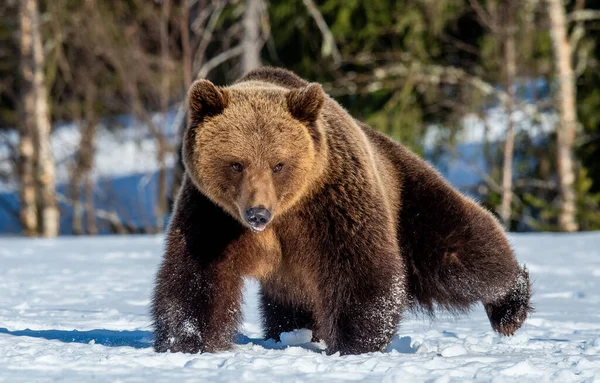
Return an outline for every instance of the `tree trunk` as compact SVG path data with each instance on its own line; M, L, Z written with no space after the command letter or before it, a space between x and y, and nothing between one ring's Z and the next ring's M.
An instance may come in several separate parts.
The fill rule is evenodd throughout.
M192 82L192 70L193 64L189 26L190 21L189 4L184 0L182 4L180 27L182 50L182 59L185 95L184 105L187 109L187 91L190 87ZM178 135L177 160L174 169L173 179L171 186L169 206L169 211L173 211L173 206L183 179L184 169L182 155L182 143L185 132L190 123L190 114L186 112L186 118L179 130ZM204 5L200 3L200 9L203 9Z
M169 37L168 33L169 17L171 5L171 0L163 0L161 10L160 40L161 58L161 71L162 79L160 97L160 101L162 116L162 129L158 128L156 133L157 145L157 160L159 168L158 173L158 185L156 213L156 230L161 231L164 225L164 218L167 213L167 191L166 168L166 141L163 133L166 129L168 107L170 79L169 62Z
M576 220L576 196L574 188L575 176L573 149L577 120L576 109L576 94L574 76L571 58L572 50L568 36L565 11L561 0L547 0L550 23L550 31L554 53L556 72L559 84L559 92L557 99L559 105L560 121L557 131L557 164L561 202L559 218L559 224L562 231L572 232L578 230L578 224Z
M73 119L78 122L78 127L81 135L80 139L79 148L75 158L75 162L73 167L71 181L71 190L70 197L73 208L72 229L73 235L83 235L84 233L82 218L83 214L83 207L81 202L80 185L83 174L81 158L83 154L84 139L85 133L85 129L82 124L85 124L81 117L80 111L81 107L80 103L76 102L73 108Z
M96 220L96 215L93 198L94 196L93 181L91 176L88 172L85 182L85 195L86 203L85 201L86 220L87 230L89 235L98 235L98 230Z
M181 9L180 32L181 36L182 52L183 75L185 91L187 92L192 82L192 55L189 28L190 17L188 1L182 1Z
M246 7L243 18L243 28L244 32L243 41L242 72L246 73L261 66L260 52L262 47L261 38L261 19L264 5L262 0L246 0Z
M34 75L32 21L24 1L21 1L19 10L20 28L20 50L21 54L20 69L22 79L20 112L21 116L19 151L19 174L21 182L20 187L20 217L23 233L27 236L36 236L39 230L36 195L33 131L35 126L35 121L33 111L35 107L35 96L32 85Z
M31 133L24 123L20 130L19 159L19 174L21 183L20 188L20 221L24 235L32 237L38 235L38 224L35 181L34 177L33 144Z
M54 237L58 235L59 229L59 213L56 200L55 189L55 168L50 145L50 122L48 112L47 92L45 87L44 62L44 56L39 26L39 16L36 0L21 0L19 11L22 31L21 42L21 59L23 110L23 122L26 127L22 130L31 132L33 147L31 151L35 169L35 183L37 187L39 208L38 215L41 225L37 225L44 237ZM25 178L25 189L22 194L25 210L24 216L29 216L32 210L30 204L32 200L30 189L31 181ZM27 232L33 227L28 217L28 222L24 228ZM28 140L26 133L23 152L27 152ZM24 169L31 167L27 163Z
M507 117L507 129L504 149L502 187L502 201L500 211L500 216L505 228L510 230L513 193L513 162L515 137L513 112L514 114L516 91L515 87L516 75L516 58L515 35L516 29L515 20L514 3L506 5L505 29L504 48L505 74L505 85L508 96L505 105Z
M72 196L74 208L73 225L73 230L74 234L79 235L84 234L83 223L83 219L84 207L81 201L81 187L82 181L85 181L85 208L87 232L93 235L97 233L94 208L93 207L93 186L91 176L95 151L96 118L94 109L95 95L95 90L92 84L88 84L85 89L84 108L85 120L81 135L80 143L74 171L72 185L73 189Z

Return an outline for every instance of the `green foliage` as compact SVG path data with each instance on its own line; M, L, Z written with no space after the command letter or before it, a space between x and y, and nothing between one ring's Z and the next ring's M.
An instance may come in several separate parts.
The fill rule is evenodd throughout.
M0 17L0 128L14 127L17 123L18 119L16 110L17 106L18 88L18 77L19 49L15 37L18 29L16 9L6 4L0 4L0 14L6 17Z
M498 98L482 91L464 79L454 82L428 75L427 68L457 68L496 89L506 89L502 27L506 0L479 0L480 7L500 26L495 29L483 22L468 0L314 0L333 36L342 58L338 66L323 50L323 34L302 0L273 0L268 2L268 18L271 34L262 52L264 64L287 67L304 77L324 84L330 90L341 90L340 80L369 79L352 91L340 92L335 98L354 115L421 154L425 151L423 139L432 124L440 131L437 147L428 149L431 155L446 154L456 149L455 142L466 114L485 115L490 108L499 106ZM158 110L162 93L160 86L162 77L159 29L161 2L144 0L97 1L61 0L39 0L43 23L42 28L46 58L46 70L53 120L70 119L81 110L86 86L97 87L96 115L105 116L132 112L131 95L125 80L132 82L146 111ZM579 69L577 82L578 116L581 126L577 139L576 160L581 169L577 178L578 216L582 229L599 229L600 154L600 30L598 22L585 23L586 34L577 46L573 61ZM514 172L513 230L536 228L555 231L558 213L554 137L544 137L517 127ZM542 99L525 87L528 82L541 79L553 83L553 51L543 2L516 1L516 25L518 94L539 103L539 111L549 111L553 106L550 96ZM0 4L0 127L16 126L19 70L17 2ZM212 0L194 2L174 1L169 27L170 41L169 104L179 103L184 96L179 14L182 4L194 4L190 10L192 18L201 15ZM217 21L212 41L207 48L207 60L239 44L243 31L240 21L245 2L230 0ZM502 174L502 142L485 143L486 168L481 170L487 178L478 190L485 204L494 211L502 200L498 189ZM234 57L210 73L210 79L219 84L229 83L239 76L239 57ZM375 72L396 65L404 65L405 73L378 78ZM598 10L600 3L587 1L585 7Z
M551 231L555 232L560 230L557 223L557 218L559 214L559 209L553 201L548 201L528 193L525 196L524 201L529 205L531 209L537 210L537 216L526 216L526 223L536 231Z
M422 111L417 105L416 101L408 83L404 89L394 94L390 97L380 93L382 97L382 106L368 114L366 121L367 123L414 150L415 151L422 154L423 147L420 140L424 132Z
M590 190L593 192L600 192L600 69L600 32L596 31L591 37L595 37L596 48L594 57L590 58L588 64L591 68L584 72L577 83L578 95L578 115L582 128L579 148L578 153L581 158L584 165L588 170L590 176L593 181Z
M429 0L412 0L400 2L393 0L362 1L358 0L326 0L318 3L319 9L331 30L342 56L350 59L362 55L368 54L375 58L379 56L406 54L424 63L433 63L443 55L443 43L439 36L453 25L464 10L464 2L456 0L433 1ZM350 112L418 152L423 150L421 139L425 132L424 126L427 122L443 120L449 113L443 103L448 95L433 87L425 87L410 81L400 82L399 89L382 89L376 92L338 98ZM272 64L285 66L314 81L329 82L338 77L342 71L355 71L359 73L368 73L373 69L369 66L361 66L351 62L342 63L342 68L333 68L328 58L321 57L322 34L300 0L271 2L269 10L272 30L276 30L273 36L279 58L265 57ZM384 85L391 83L384 81Z
M589 177L586 169L580 169L575 184L577 214L576 219L580 226L580 230L586 231L591 230L600 230L600 193L595 193L591 192L592 181ZM529 217L528 222L535 230L542 231L559 231L560 229L558 225L559 207L556 200L549 201L538 197L532 194L525 194L525 201L533 208L539 210L539 214L537 218Z
M577 220L580 226L580 229L584 231L591 230L600 230L600 193L591 192L593 182L586 169L581 169L577 178L575 189L577 193Z

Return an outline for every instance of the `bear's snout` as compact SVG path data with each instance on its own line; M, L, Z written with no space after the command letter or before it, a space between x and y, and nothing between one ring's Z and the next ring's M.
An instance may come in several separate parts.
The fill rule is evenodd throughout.
M271 212L263 206L256 207L251 207L245 210L245 218L247 222L253 230L258 231L263 231L266 226L271 220Z

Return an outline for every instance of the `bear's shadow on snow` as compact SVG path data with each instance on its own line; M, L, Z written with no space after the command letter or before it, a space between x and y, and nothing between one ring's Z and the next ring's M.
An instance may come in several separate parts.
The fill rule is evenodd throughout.
M297 347L320 353L326 350L324 344L320 343L309 342L300 344L288 344L280 342L276 342L272 339L252 338L246 336L238 332L234 338L234 343L238 345L243 345L254 344L270 350L283 350L289 347ZM415 354L420 346L418 343L413 342L411 336L395 336L384 352L389 353L394 351L403 354Z
M86 331L68 330L32 330L28 329L16 331L10 331L5 328L0 328L0 334L47 339L48 340L56 340L67 343L72 343L97 344L109 347L121 347L126 346L136 348L147 348L152 346L153 336L152 332L148 331L129 331L125 330L121 331L100 329Z
M0 328L0 334L4 334L13 336L39 338L49 340L57 340L66 343L96 344L108 347L131 347L140 349L152 347L154 336L151 331L127 330L118 331L114 330L98 329L86 331L70 330L32 330L28 329L15 331L10 331L5 328ZM291 347L297 347L316 352L320 352L325 351L324 345L311 342L293 345L276 342L272 339L266 340L258 338L250 338L238 332L234 339L234 343L240 345L254 344L270 350L281 350ZM403 337L396 336L388 347L386 352L396 351L400 353L411 354L415 353L418 349L418 345L412 345L411 338L407 336Z
M289 344L276 341L272 339L252 338L238 332L234 337L234 344L239 345L257 345L265 349L270 350L283 350L290 347L297 347L316 352L320 352L326 350L323 346L317 343L310 342L295 344Z

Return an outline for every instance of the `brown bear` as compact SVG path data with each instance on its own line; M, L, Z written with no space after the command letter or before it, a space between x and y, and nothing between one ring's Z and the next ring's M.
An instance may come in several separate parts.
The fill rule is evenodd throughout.
M494 330L509 336L522 325L531 309L528 271L517 263L503 229L491 214L450 186L436 171L404 147L352 118L340 105L326 95L319 84L310 83L283 69L265 68L252 71L232 86L220 88L205 80L195 81L188 93L192 124L185 134L183 148L186 172L167 234L166 253L157 277L152 310L155 329L155 349L160 352L213 352L229 348L241 315L243 277L254 277L260 281L265 337L278 340L281 332L305 327L327 343L328 353L354 354L383 350L392 339L404 309L423 308L432 313L435 307L462 312L482 301Z

